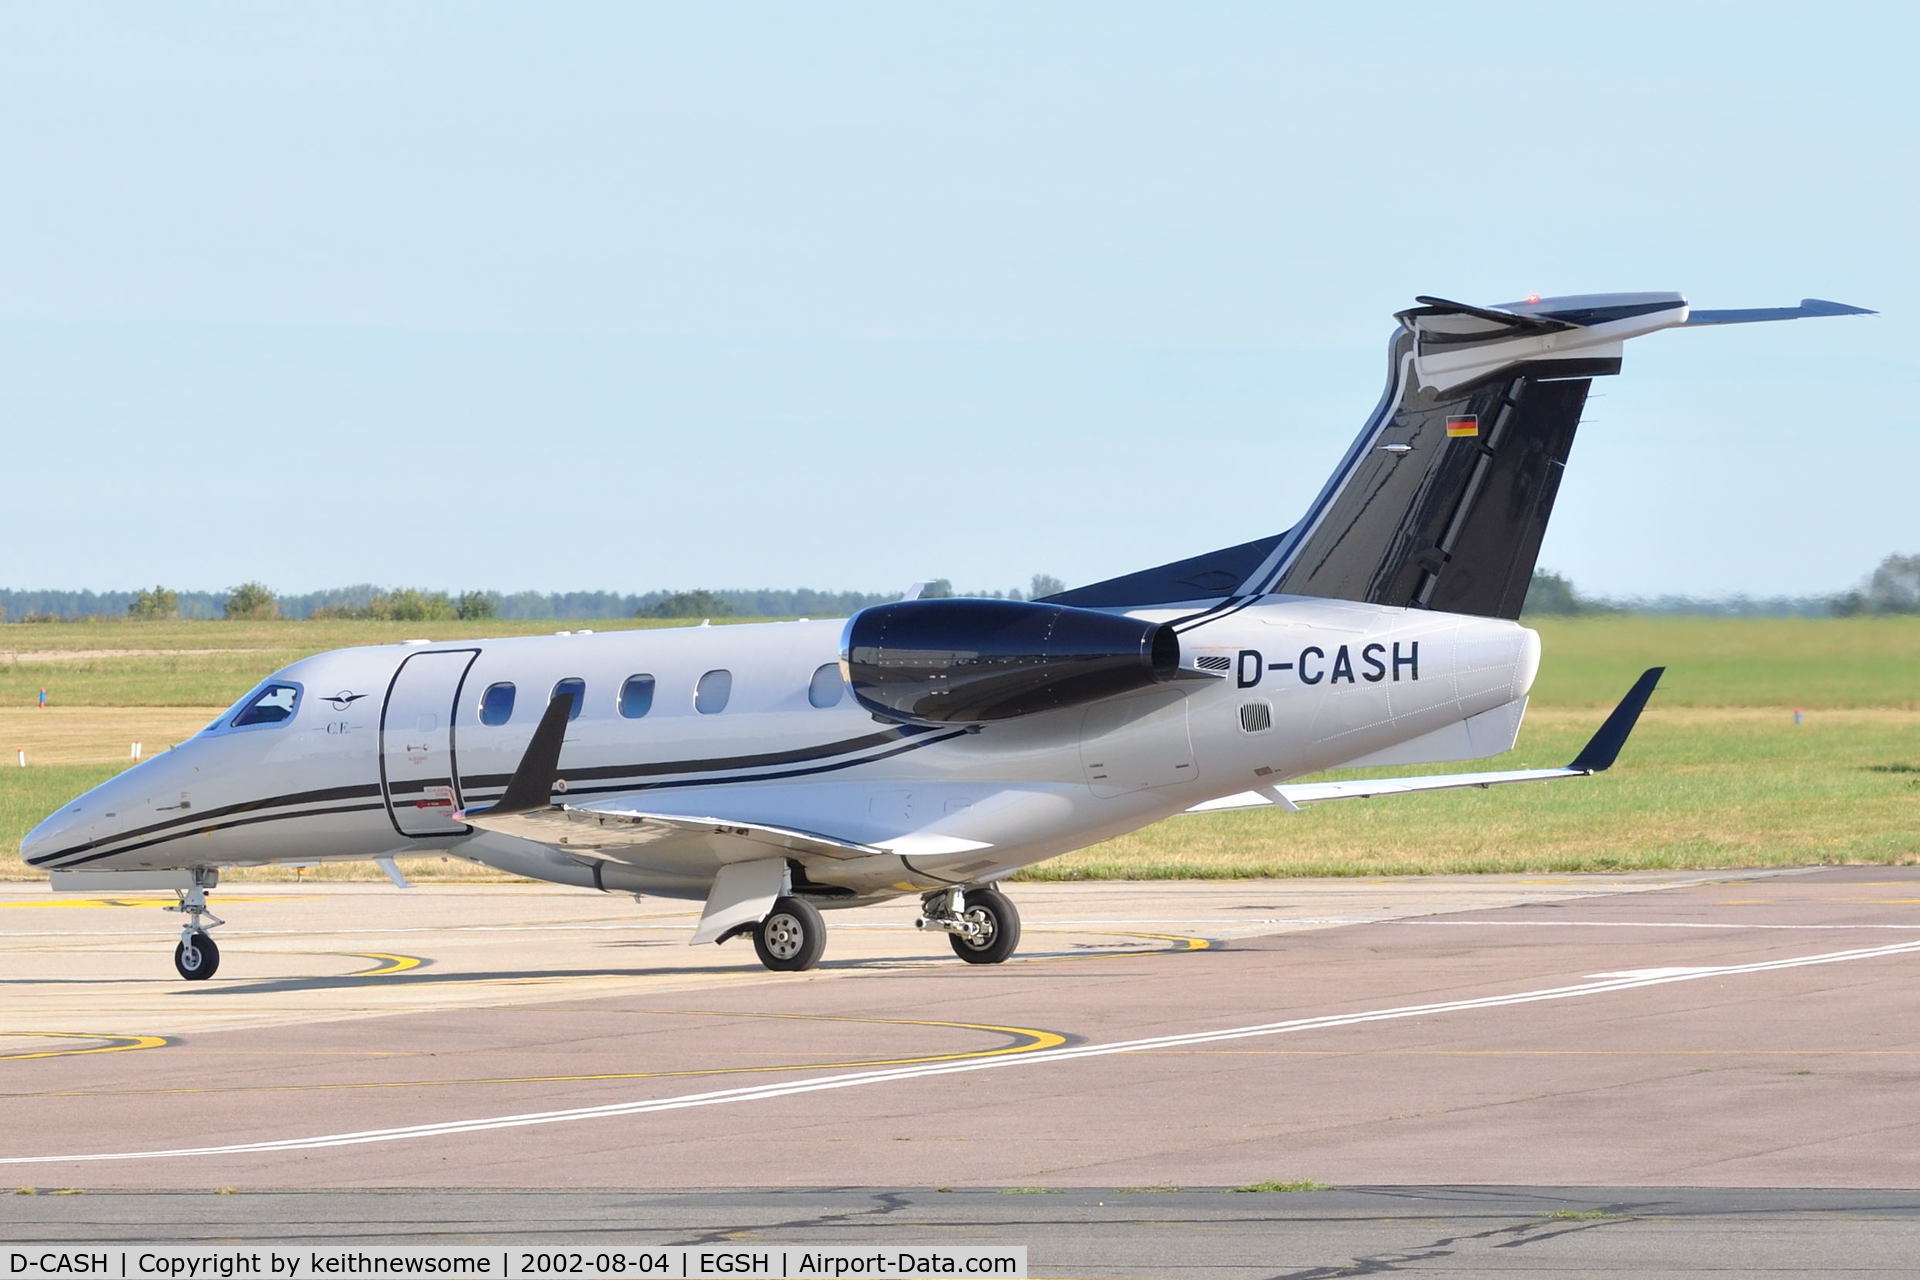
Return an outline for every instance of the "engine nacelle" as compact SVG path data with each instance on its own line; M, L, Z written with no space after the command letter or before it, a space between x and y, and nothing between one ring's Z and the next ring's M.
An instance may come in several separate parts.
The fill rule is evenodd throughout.
M934 724L991 722L1079 705L1180 677L1178 637L1171 625L1049 603L979 599L934 599L906 601L871 607L852 616L842 638L842 671L859 702L877 715L892 720Z

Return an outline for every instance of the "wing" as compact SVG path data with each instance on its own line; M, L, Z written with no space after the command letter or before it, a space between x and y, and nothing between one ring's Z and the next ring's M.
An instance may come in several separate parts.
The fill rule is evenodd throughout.
M698 847L709 851L722 863L771 857L806 856L842 859L884 853L882 849L825 835L736 820L641 811L617 799L580 805L550 805L541 809L502 814L490 810L463 814L462 821L480 828L561 847L580 856L619 859L642 850L655 854L668 854Z
M491 807L462 811L456 818L476 828L537 842L583 858L690 865L711 870L715 880L693 942L721 941L764 917L777 899L793 892L794 862L854 859L886 854L891 850L819 833L752 821L645 810L619 796L577 804L553 803L559 776L559 762L572 700L564 694L552 699L505 791Z
M1662 667L1646 671L1572 762L1563 767L1555 768L1282 784L1223 797L1189 808L1188 813L1210 812L1277 805L1292 812L1309 803L1439 790L1545 781L1586 776L1607 770L1615 761L1664 671Z

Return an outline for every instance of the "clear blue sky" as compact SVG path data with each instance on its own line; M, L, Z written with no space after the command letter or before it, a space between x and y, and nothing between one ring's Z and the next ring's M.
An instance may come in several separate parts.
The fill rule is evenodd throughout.
M1290 525L1378 397L1391 313L1422 292L1492 303L1528 294L1676 288L1704 307L1772 305L1817 295L1884 310L1884 316L1660 334L1629 346L1626 373L1597 386L1542 558L1587 590L1612 594L1808 593L1852 585L1889 551L1920 552L1914 375L1920 116L1913 99L1916 11L1896 4L1205 4L69 3L0 6L0 400L7 501L0 586L218 588L255 578L288 592L351 582L518 589L797 585L881 590L940 575L964 588L1016 586L1038 570L1078 583L1262 535Z

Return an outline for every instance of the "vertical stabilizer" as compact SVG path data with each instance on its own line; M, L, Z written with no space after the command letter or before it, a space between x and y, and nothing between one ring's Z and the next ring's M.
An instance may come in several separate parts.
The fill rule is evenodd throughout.
M1328 485L1277 571L1261 586L1265 592L1339 598L1482 616L1516 618L1523 602L1593 377L1618 373L1625 339L1685 322L1688 306L1678 294L1569 299L1487 310L1430 298L1399 316L1401 327L1390 344L1389 392L1346 464Z

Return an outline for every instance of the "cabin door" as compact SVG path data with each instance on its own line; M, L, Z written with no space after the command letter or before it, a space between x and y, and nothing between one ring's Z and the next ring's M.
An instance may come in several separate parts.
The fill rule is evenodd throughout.
M418 837L464 834L472 830L451 817L460 806L455 722L466 674L479 653L478 649L423 651L407 657L396 672L383 705L381 724L381 772L385 801L396 830L403 836Z

